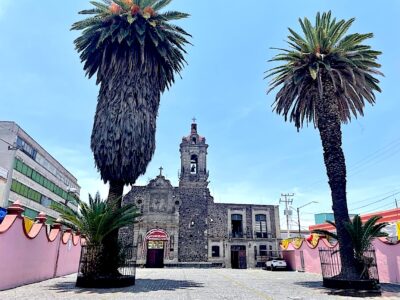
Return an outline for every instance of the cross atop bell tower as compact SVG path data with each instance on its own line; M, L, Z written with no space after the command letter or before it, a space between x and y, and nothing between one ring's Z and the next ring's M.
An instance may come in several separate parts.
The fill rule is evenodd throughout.
M206 143L206 139L198 134L197 127L196 118L193 118L192 121L190 135L183 137L180 145L181 161L181 168L179 178L179 186L198 187L206 187L208 184L208 173L206 161L208 145Z

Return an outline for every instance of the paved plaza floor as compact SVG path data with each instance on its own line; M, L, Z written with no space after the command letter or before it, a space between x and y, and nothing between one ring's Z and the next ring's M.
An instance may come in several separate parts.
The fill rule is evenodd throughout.
M321 287L321 280L319 275L294 272L274 272L256 269L243 270L221 269L137 269L136 285L128 288L112 289L81 289L75 287L76 275L71 275L34 284L28 285L5 291L0 292L0 299L115 299L178 299L187 300L204 299L208 300L221 299L249 299L253 300L266 299L290 299L294 300L323 299L357 299L343 296L330 295L328 290ZM382 284L383 296L368 299L400 299L400 285Z

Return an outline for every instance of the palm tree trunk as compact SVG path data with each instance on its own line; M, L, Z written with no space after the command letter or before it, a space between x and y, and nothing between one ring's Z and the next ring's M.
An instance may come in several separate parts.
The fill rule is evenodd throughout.
M345 224L350 222L347 204L346 189L346 170L345 159L342 147L342 140L341 125L338 113L338 106L335 100L335 93L332 84L328 82L324 82L324 96L317 101L317 126L319 130L324 153L324 159L330 186L333 206L332 204L337 231L340 255L342 265L341 276L346 279L359 279L359 275L357 271L354 256L352 241L350 235L346 229Z
M114 180L109 182L109 192L107 200L108 203L116 203L118 208L121 207L122 195L123 197L124 182L122 181Z

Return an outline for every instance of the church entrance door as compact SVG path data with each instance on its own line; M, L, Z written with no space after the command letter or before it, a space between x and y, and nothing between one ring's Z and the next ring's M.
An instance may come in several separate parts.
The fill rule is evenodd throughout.
M163 268L164 266L164 242L162 241L148 241L147 258L146 263L146 267L149 268Z
M236 246L231 246L231 265L233 269L246 269L247 267L246 247L247 246L239 246L234 245Z

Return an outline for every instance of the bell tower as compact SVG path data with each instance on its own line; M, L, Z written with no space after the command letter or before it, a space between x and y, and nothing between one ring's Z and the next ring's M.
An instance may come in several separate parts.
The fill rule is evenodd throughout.
M181 168L179 176L179 186L184 187L207 187L208 183L208 173L206 160L207 154L207 150L208 146L206 143L206 139L198 134L197 129L197 125L196 120L194 117L191 127L190 135L183 137L180 145L181 163Z

